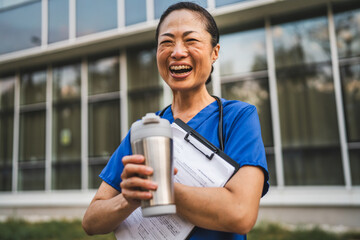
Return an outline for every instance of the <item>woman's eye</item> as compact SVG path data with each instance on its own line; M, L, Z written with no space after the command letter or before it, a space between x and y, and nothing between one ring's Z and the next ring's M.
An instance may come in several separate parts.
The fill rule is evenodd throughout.
M168 44L172 42L169 40L165 40L160 43L161 44Z
M190 39L185 40L188 42L197 42L198 40L194 38L190 38Z

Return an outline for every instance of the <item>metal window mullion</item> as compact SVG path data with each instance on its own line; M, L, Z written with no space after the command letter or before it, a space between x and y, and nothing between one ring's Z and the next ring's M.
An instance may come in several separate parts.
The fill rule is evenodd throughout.
M81 65L81 186L82 190L87 190L88 188L88 101L88 66L87 59L83 59Z
M127 82L127 62L126 51L121 49L119 59L120 68L119 66L120 72L120 80L119 78L120 84L120 125L121 132L120 141L125 137L128 131L128 109Z
M220 69L220 65L219 61L217 61L212 65L214 66L214 70L211 76L212 76L213 92L214 95L221 97L221 84Z
M150 22L154 20L155 18L155 11L154 0L146 0L146 7L147 21Z
M278 97L276 77L275 60L273 42L272 38L271 25L270 19L266 17L265 21L266 41L266 48L268 68L269 82L270 102L272 121L273 135L274 145L275 159L275 163L277 182L277 188L283 188L285 184L284 181L284 177L283 160L281 138L280 119L279 110Z
M42 7L41 11L42 17L42 27L41 34L42 32L41 41L41 46L42 48L46 48L47 47L48 39L48 0L42 0Z
M345 112L343 108L343 104L341 86L341 82L339 68L339 62L336 41L334 18L331 4L329 1L328 6L328 13L329 31L330 45L332 65L332 69L334 82L335 92L335 96L337 112L337 116L339 127L340 144L341 150L342 160L345 182L345 188L350 189L352 184L351 181L351 175L349 159L346 131L345 120Z
M45 157L46 155L45 162L45 191L51 191L52 171L52 153L51 155L52 149L52 80L53 82L52 75L52 67L48 65L47 71L47 75L46 96L46 140L45 145L46 143L45 150L46 150Z
M124 27L125 27L125 0L117 0L117 13L118 29L120 29Z
M69 0L69 39L70 41L74 41L76 38L76 0Z
M20 115L20 75L21 74L17 73L15 79L14 100L14 115L13 136L13 155L12 182L12 190L13 192L17 192L18 188L18 173L19 151L19 141Z

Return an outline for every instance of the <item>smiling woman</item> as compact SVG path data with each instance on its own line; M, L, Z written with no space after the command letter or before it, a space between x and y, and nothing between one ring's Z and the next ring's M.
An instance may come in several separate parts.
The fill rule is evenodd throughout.
M161 76L171 89L173 94L172 105L164 110L162 116L171 123L176 119L181 119L216 146L219 147L220 141L224 142L224 152L240 165L240 169L229 181L224 187L215 188L197 187L192 187L176 183L174 185L176 209L178 215L197 226L196 230L190 239L246 239L246 233L250 231L256 222L260 199L268 190L268 175L264 147L262 140L258 116L255 107L244 102L221 99L219 107L217 102L207 91L206 86L213 68L212 64L219 58L219 33L215 22L211 15L203 8L193 3L185 2L180 2L169 7L161 17L156 31L157 49L157 66ZM140 206L140 200L152 199L151 191L157 190L157 183L137 177L152 175L153 169L144 166L144 157L140 155L132 155L129 133L117 149L100 175L103 180L83 219L83 226L86 232L90 234L106 233L112 231L131 214L134 210ZM218 132L210 130L223 128L223 133L218 136ZM219 122L220 109L223 109L223 116Z

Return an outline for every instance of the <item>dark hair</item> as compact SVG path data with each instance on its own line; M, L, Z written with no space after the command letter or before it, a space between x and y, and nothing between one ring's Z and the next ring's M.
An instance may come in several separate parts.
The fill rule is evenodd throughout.
M219 42L219 31L216 23L214 19L210 13L207 10L200 6L194 3L190 2L178 2L168 7L161 16L161 17L157 26L155 39L156 37L156 44L158 44L159 30L162 23L167 16L172 12L178 10L184 9L192 11L198 13L202 19L204 21L206 30L211 36L211 43L212 47L215 47ZM208 84L211 80L211 73L210 75L208 79L207 78L206 84ZM212 73L213 72L213 68L212 66L211 72Z

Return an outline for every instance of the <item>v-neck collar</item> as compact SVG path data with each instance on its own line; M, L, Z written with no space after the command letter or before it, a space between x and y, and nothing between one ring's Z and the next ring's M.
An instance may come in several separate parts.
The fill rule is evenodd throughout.
M190 127L196 130L207 118L215 112L218 111L218 105L216 100L214 100L214 101L205 107L192 118L187 123ZM173 123L175 119L174 119L172 110L170 105L165 111L163 117L169 120L171 124L172 123Z

